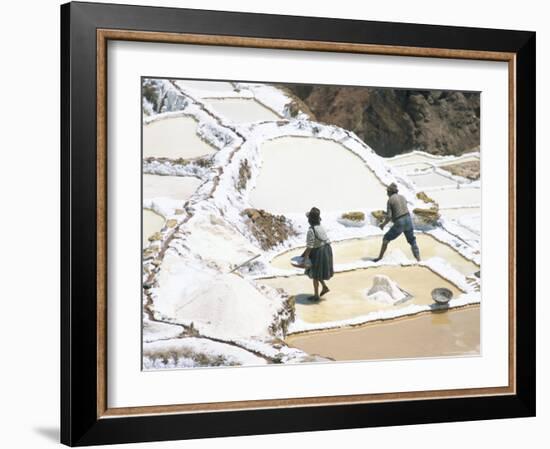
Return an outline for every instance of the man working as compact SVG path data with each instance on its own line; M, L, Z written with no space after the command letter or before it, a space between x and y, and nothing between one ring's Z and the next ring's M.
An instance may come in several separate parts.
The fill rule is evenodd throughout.
M382 245L379 256L373 261L377 262L382 259L390 241L394 240L403 232L410 246L411 246L412 252L417 261L420 261L420 255L415 236L411 217L407 207L406 199L402 195L398 194L398 188L395 183L391 183L387 188L388 199L387 204L387 213L384 221L379 225L382 230L390 220L394 223L389 231L384 235Z

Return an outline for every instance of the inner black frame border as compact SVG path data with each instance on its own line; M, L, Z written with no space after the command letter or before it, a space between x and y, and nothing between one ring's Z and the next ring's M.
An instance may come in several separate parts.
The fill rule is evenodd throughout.
M536 297L535 252L535 105L536 36L534 32L320 18L88 3L77 2L61 5L61 353L61 442L72 446L338 429L535 416L536 403L535 392L535 301ZM97 205L96 33L96 29L110 29L201 34L416 47L508 52L516 53L516 199L516 234L523 237L516 245L516 395L417 400L354 404L119 417L97 417L97 260Z

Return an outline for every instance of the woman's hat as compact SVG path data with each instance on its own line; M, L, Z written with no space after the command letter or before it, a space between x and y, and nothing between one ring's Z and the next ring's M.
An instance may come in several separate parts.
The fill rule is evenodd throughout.
M308 217L309 219L310 216L315 217L319 217L320 215L320 211L317 207L313 207L309 210L311 211L306 212L306 217Z

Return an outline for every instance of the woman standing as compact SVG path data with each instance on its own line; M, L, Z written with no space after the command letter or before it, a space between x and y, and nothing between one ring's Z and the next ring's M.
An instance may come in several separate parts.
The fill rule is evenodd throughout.
M314 207L306 214L310 227L308 231L306 240L307 248L303 254L304 260L310 259L310 266L307 267L305 273L309 278L313 279L314 295L308 298L316 301L322 296L330 291L325 282L333 276L333 255L331 245L325 230L320 224L321 220L319 208ZM319 282L323 288L319 295Z

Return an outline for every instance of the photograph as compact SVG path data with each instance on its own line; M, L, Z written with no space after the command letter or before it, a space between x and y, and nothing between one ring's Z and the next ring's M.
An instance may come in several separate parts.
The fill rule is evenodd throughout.
M142 225L142 259L142 371L156 370L455 357L481 356L480 315L482 301L481 252L481 93L477 91L437 90L383 86L355 86L174 78L141 76Z

